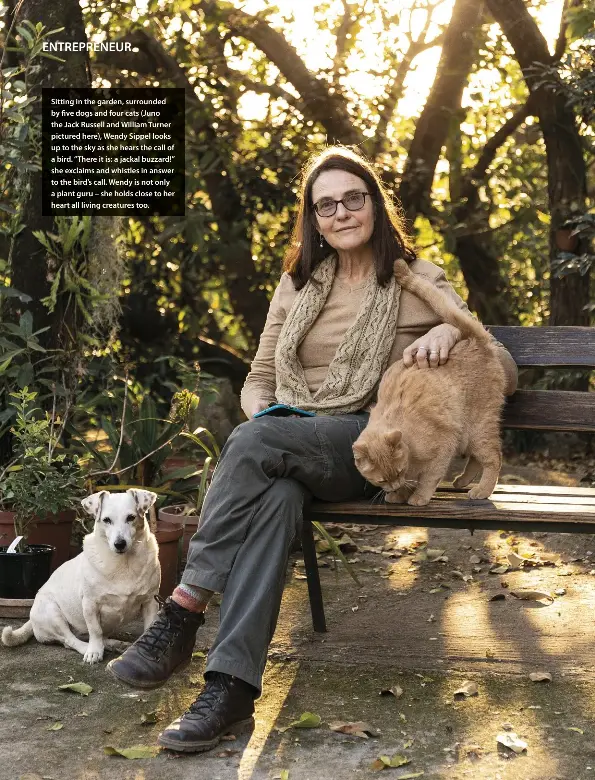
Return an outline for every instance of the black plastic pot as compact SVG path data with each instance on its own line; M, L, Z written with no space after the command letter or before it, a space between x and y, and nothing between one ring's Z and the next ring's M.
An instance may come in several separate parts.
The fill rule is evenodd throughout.
M34 598L37 592L48 579L50 575L52 556L56 548L50 545L29 545L24 553L7 553L7 546L0 547L0 598L29 599Z

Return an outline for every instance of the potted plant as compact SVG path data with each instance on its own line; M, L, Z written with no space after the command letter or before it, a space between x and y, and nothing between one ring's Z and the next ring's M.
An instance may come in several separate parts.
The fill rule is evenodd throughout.
M175 441L187 441L211 452L211 448L203 443L201 436L210 437L210 433L202 428L192 431L188 429L188 419L199 403L199 398L188 389L175 393L168 419L159 419L155 402L148 394L138 404L129 404L125 393L121 409L115 408L112 413L101 417L100 426L107 435L107 442L102 447L89 441L79 432L76 439L102 468L89 473L96 490L124 490L134 487L144 487L157 493L163 502L167 497L186 502L190 492L196 490L196 485L203 472L194 465L186 465L169 471L165 470L166 459L172 455ZM178 582L184 524L179 514L163 517L160 510L158 520L151 509L151 528L157 537L162 573L161 596L169 596Z
M210 483L211 477L219 456L219 451L216 444L211 442L212 449L201 440L200 445L209 452L200 469L194 473L201 479L197 487L192 485L185 502L177 504L164 506L158 510L159 520L168 522L181 521L183 526L183 533L182 556L184 560L187 556L190 539L196 533L200 519L200 515L205 496Z
M37 393L26 388L10 394L10 405L16 410L16 418L11 430L13 437L13 457L0 475L0 599L20 598L31 599L53 569L68 559L70 538L75 512L73 508L84 494L83 474L76 460L57 450L59 436L58 421L35 405ZM18 540L16 544L8 543Z

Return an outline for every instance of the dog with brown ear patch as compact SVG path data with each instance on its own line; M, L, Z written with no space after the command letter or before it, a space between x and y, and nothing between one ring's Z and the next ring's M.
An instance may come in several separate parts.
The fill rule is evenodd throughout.
M84 538L83 552L57 569L37 593L28 622L18 629L7 626L2 633L2 644L9 646L21 645L33 636L41 643L59 643L82 654L85 662L92 664L102 660L105 648L122 651L122 643L109 639L110 635L142 615L145 629L152 623L158 612L156 597L160 584L160 570L157 541L149 528L146 514L158 496L153 492L141 489L130 489L125 492L114 493L102 490L82 500L82 506L94 519L94 530Z

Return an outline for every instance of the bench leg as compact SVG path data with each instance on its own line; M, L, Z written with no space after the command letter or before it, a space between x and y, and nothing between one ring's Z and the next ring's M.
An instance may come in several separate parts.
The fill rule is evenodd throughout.
M304 518L302 529L302 550L304 559L313 625L314 632L327 632L321 587L313 534L313 528L310 521Z

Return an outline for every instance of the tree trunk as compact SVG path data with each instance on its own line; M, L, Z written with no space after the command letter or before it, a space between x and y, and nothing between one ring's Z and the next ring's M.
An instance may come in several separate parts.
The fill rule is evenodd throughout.
M446 31L436 77L428 98L416 125L413 139L410 146L399 192L399 196L408 221L412 226L418 214L430 215L431 211L430 199L435 170L442 148L446 144L453 114L460 108L462 95L476 55L476 32L483 14L483 3L476 0L456 0L450 23Z
M208 193L214 218L217 223L220 246L219 258L225 273L225 282L230 301L235 314L244 327L247 340L253 350L264 327L269 304L266 293L257 287L258 275L252 258L251 227L244 215L244 209L238 189L234 184L233 169L225 140L219 138L208 112L208 104L199 101L185 72L176 59L158 41L139 28L126 38L139 50L128 54L130 69L137 69L135 64L137 56L145 72L152 72L156 77L160 71L175 85L185 89L187 98L187 125L192 128L196 138L204 140L204 147L210 155L217 154L216 164L212 159L201 174ZM201 161L199 157L194 161L200 172Z
M581 140L573 110L567 106L565 97L552 82L546 83L534 70L536 64L549 65L552 61L546 42L522 0L487 0L487 5L512 46L533 99L533 106L538 117L546 146L548 170L548 194L550 214L550 267L560 250L579 254L587 249L577 237L569 237L569 231L562 228L563 222L585 210L586 188L586 171ZM581 276L577 271L562 278L556 278L552 271L550 275L550 325L589 325L589 313L583 309L589 302L590 275Z
M23 205L22 220L25 226L13 241L11 259L11 282L13 287L29 295L33 300L28 304L23 304L12 298L11 317L17 317L27 309L31 311L35 330L50 325L50 330L40 335L40 342L47 348L60 348L59 337L62 320L61 312L57 310L51 315L40 300L50 293L51 282L48 278L48 267L46 251L33 235L34 231L52 232L54 222L52 216L42 216L41 203L42 175L40 171L28 174L30 187L27 198ZM31 94L38 98L34 104L34 114L32 122L41 124L41 88L90 87L90 72L87 52L68 52L63 63L41 57L38 61L39 71L31 76ZM86 41L85 31L81 9L77 0L54 0L50 3L45 0L24 0L18 15L17 24L27 19L34 24L41 22L47 30L64 27L59 39L65 42Z
M482 214L479 190L482 182L486 179L489 168L499 148L533 110L533 100L530 96L487 142L476 165L461 176L456 196L451 192L451 198L458 201L453 210L455 241L455 249L469 292L468 306L475 311L483 322L491 324L508 325L518 324L518 317L513 314L514 307L506 281L502 276L498 260L491 248L489 239L473 234L474 229L478 232L481 226L488 228L487 215Z

